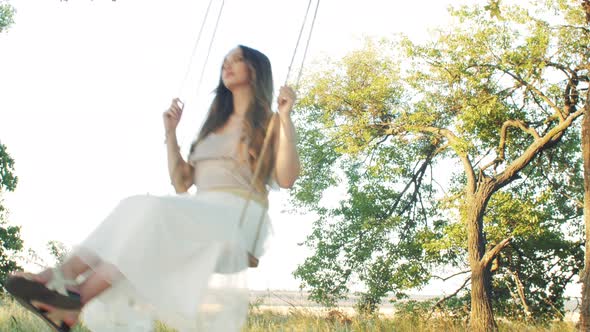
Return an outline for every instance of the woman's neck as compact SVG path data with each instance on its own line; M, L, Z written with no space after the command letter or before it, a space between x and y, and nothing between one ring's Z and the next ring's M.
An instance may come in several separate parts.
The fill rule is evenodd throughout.
M232 91L233 99L233 106L234 114L241 117L245 116L250 106L252 99L252 95L250 87L246 87L242 89L237 89L234 91Z

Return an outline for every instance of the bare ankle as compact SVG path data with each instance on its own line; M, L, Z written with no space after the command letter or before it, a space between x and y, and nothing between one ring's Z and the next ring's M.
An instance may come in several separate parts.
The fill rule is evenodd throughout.
M66 280L75 280L77 277L79 273L73 269L69 268L67 265L63 265L55 268L58 269Z
M37 274L36 277L37 277L39 282L46 283L53 277L53 274L52 269L45 269L45 270Z

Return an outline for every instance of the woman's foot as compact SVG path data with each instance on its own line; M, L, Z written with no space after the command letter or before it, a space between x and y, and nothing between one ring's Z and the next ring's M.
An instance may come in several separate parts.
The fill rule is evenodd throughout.
M23 272L16 272L9 276L4 285L8 292L25 308L39 317L56 331L63 332L67 332L71 331L71 327L77 323L82 304L79 293L68 289L77 287L74 281L65 279L60 270L56 269L44 271L38 274L34 274Z
M41 302L57 308L68 310L81 310L82 304L80 297L79 290L75 281L65 279L59 269L55 269L51 271L51 277L47 278L48 274L46 271L39 274L34 274L23 272L18 272L13 274L6 279L4 286L11 295L21 303L30 303L33 301Z
M16 276L21 277L46 285L53 279L54 275L54 271L57 267L55 268L50 268L46 269L39 273L35 274L22 271L16 271L9 275L9 277ZM68 282L65 287L67 290L73 293L80 294L80 289L79 285L72 282Z

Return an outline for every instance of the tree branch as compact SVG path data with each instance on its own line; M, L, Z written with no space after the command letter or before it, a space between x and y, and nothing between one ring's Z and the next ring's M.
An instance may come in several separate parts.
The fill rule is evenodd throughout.
M448 280L456 276L467 273L471 272L471 270L466 270L458 272L446 277L442 277L434 275L431 277L436 278L437 278L443 281L444 281Z
M484 268L488 266L494 258L498 255L500 251L504 248L512 241L513 237L511 236L498 243L494 248L493 248L485 253L485 254L480 261L480 264L485 267Z
M422 180L426 172L428 166L431 162L435 155L436 155L437 149L433 149L427 156L424 161L420 167L413 175L412 180L406 187L406 190L413 181L415 188L411 198L406 206L403 207L401 214L405 213L411 206L413 202L416 202L417 195L419 194L419 190L421 186Z
M518 296L521 303L526 316L529 320L532 315L530 308L526 300L526 294L525 296L524 286L520 278L517 273L508 268L507 270L509 275L511 276L516 286Z
M576 76L576 71L561 64L553 62L548 60L544 60L547 66L556 68L560 70L569 78Z
M441 306L444 302L453 297L457 295L461 290L465 288L468 283L471 279L471 277L467 277L469 278L466 278L462 285L453 293L449 295L444 297L438 301L437 302L432 308L431 312L426 320L429 321L436 308Z
M475 192L476 186L476 178L474 170L470 160L465 152L461 151L457 148L454 148L454 150L463 163L466 176L467 176L467 189L470 194ZM443 128L433 127L423 126L425 127L416 127L415 130L419 132L431 133L437 135L442 136L448 139L451 145L460 145L460 142L457 136L451 131Z
M524 121L520 120L508 120L503 123L501 129L501 133L500 140L498 148L498 156L497 158L499 162L505 160L505 147L508 129L510 127L519 128L525 132L531 134L534 138L536 140L540 138L539 134L535 129L528 126Z
M561 136L572 123L572 122L583 114L583 110L577 110L554 127L541 137L535 140L520 156L507 166L505 170L497 176L494 191L502 187L511 181L517 174L521 170L528 165L539 152L551 146L555 141L554 139Z
M578 29L583 31L587 33L590 33L590 29L587 28L582 26L566 25L560 25L556 27L551 28L554 29L569 28L574 29Z
M562 113L560 108L548 97L541 91L518 75L498 65L490 64L476 64L476 66L489 67L499 70L510 76L519 83L526 87L531 91L537 94L541 98L554 110L555 114L559 117L562 122L565 118Z
M527 90L525 94L523 94L523 108L525 107L526 103L525 98L526 100L526 93L530 94L530 95L532 99L539 108L547 117L548 118L544 121L546 122L551 120L549 119L555 118L555 115L550 113L541 103L538 98L532 91L528 90Z

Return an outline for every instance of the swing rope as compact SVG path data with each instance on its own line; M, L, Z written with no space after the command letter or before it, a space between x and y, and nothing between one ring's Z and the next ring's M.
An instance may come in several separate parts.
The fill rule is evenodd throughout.
M226 1L222 0L220 8L218 14L212 37L209 44L208 49L204 63L201 71L199 80L196 89L197 93L198 92L200 88L204 74L206 66L207 65L211 49L213 44L220 20L224 6L225 2Z
M240 227L242 226L245 219L245 214L253 195L254 187L256 179L259 177L264 156L267 152L271 137L274 137L274 129L278 116L278 112L273 112L266 131L265 136L261 150L250 185L250 189L240 217ZM264 208L259 219L257 226L256 235L251 250L248 255L248 259L249 267L257 267L259 262L258 258L253 255L256 249L265 215L268 209L268 203ZM319 6L320 0L317 0L317 2L308 37L304 51L302 63L300 67L296 83L296 91L298 88L299 82L310 41ZM305 25L311 4L311 0L310 0L299 35L288 71L285 85L287 83L293 61L297 52L303 29Z
M192 63L202 35L204 28L213 0L210 0L207 7L205 14L202 20L202 23L199 30L191 55L189 59L189 63L186 70L181 84L177 96L180 96L185 85L189 74L192 67Z
M317 0L316 6L312 20L306 44L304 51L302 60L298 75L296 80L295 87L295 91L297 91L299 86L300 79L302 74L302 72L308 51L309 46L316 19L319 6L321 0Z
M306 45L304 51L302 61L299 70L295 85L295 90L298 91L299 84L307 53L315 23L320 2L320 0L316 1L316 6L312 20L311 25L307 39ZM285 82L286 86L291 72L293 63L297 52L300 41L307 19L309 12L311 6L312 0L310 0L307 7L303 22L300 29L294 52L293 53L286 77Z
M308 15L312 0L309 0L303 22L300 29L295 47L288 69L288 71L285 80L285 85L287 84L292 68L300 41Z
M210 0L207 7L193 48L190 59L177 95L180 96L184 88L190 72L192 67L192 63L199 45L204 28L204 27L209 16L210 10L213 0ZM224 0L222 0L213 32L207 51L204 63L202 67L198 83L196 88L196 92L198 93L203 77L206 66L208 61L212 46L217 30L224 6Z

